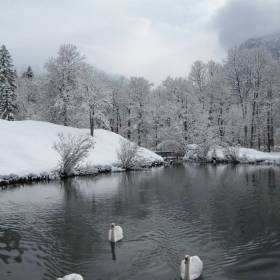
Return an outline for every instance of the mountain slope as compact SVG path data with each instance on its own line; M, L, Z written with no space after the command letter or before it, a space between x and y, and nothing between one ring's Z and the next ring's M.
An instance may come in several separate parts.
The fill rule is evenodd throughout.
M276 34L253 38L248 39L248 40L241 44L239 48L242 50L243 49L250 49L260 47L262 47L268 51L274 57L272 58L279 59L280 57L280 33Z

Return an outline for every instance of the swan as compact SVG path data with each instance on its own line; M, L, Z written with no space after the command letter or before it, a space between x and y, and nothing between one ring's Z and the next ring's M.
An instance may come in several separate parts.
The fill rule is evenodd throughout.
M193 256L185 255L185 259L183 260L182 260L180 269L181 273L181 278L184 280L193 280L199 278L199 277L201 274L203 268L203 264L199 257L197 256Z
M112 242L116 242L121 240L122 238L123 240L123 229L119 226L115 226L114 222L113 224L112 222L109 232L109 241Z
M62 278L57 278L57 280L83 280L83 277L79 274L74 273L72 274L67 275Z

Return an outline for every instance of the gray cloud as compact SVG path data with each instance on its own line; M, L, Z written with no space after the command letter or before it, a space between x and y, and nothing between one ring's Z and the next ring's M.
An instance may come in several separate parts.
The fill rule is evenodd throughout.
M213 17L213 22L219 33L219 40L222 46L226 48L241 44L249 38L262 36L276 33L280 33L280 4L279 0L227 0L224 6L219 9Z

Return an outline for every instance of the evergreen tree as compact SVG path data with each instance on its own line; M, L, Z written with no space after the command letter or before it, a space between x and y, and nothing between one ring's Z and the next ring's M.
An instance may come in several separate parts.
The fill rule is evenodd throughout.
M23 76L21 77L30 79L34 78L34 74L30 66L28 66L26 71L21 75Z
M16 108L16 98L15 89L16 91L15 79L16 75L13 69L12 60L10 55L8 51L4 45L3 45L0 50L0 118L3 119L10 120L14 120L14 115Z

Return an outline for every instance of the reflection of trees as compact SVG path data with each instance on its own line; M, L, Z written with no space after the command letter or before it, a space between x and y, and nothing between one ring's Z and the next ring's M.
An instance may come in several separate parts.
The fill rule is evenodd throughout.
M22 248L21 249L19 245L20 243L20 238L21 240L19 233L9 228L7 229L1 229L0 227L0 245L1 243L5 245L5 247L1 246L0 249L0 259L6 264L13 262L19 263L22 262L22 255L24 252Z
M63 197L62 204L59 212L54 212L49 220L50 233L60 246L58 256L67 256L68 262L73 264L97 258L96 256L102 252L108 241L108 232L111 221L120 224L126 223L127 216L129 216L129 220L142 219L149 213L145 206L148 202L148 196L143 192L139 192L139 188L138 184L145 178L147 183L147 178L143 176L145 172L127 172L129 173L108 174L93 178L82 178L65 180L60 182L60 186L63 193ZM65 263L58 261L59 268L65 267ZM111 252L115 259L115 251L111 246ZM63 271L58 271L57 275L61 275ZM118 180L114 179L121 178Z
M215 240L220 240L220 246L227 250L234 247L242 246L265 235L267 230L273 224L279 225L272 213L280 210L277 202L279 198L279 191L274 183L280 181L279 174L271 167L262 168L257 167L253 168L246 165L203 165L187 164L185 165L176 165L171 168L156 169L150 172L130 172L106 175L99 180L77 180L68 185L64 186L66 203L79 204L78 210L72 205L69 209L65 206L65 219L70 218L75 221L77 212L86 213L87 218L92 220L88 223L81 218L77 222L79 227L97 229L97 240L107 239L110 222L115 222L126 225L130 222L136 223L137 233L146 232L159 232L157 243L160 249L156 245L153 250L165 250L172 254L176 253L173 247L169 246L166 240L170 236L182 234L182 226L186 238L195 234L202 237L199 241L202 245L209 244ZM101 193L95 192L95 187L105 178L117 178L117 180L108 180L108 185L103 186L113 189L111 193ZM82 244L96 244L96 239L91 239L81 235ZM125 235L129 236L134 228L125 228ZM94 256L94 249L84 248L83 254L91 252ZM111 252L114 259L114 250L111 246ZM81 191L87 188L86 195ZM75 242L68 237L69 242Z
M269 189L271 192L272 193L273 193L276 187L276 178L278 173L279 175L279 171L275 172L275 169L274 168L270 168L268 172L268 185Z
M39 250L40 262L48 271L44 278L50 279L68 272L79 272L88 266L93 270L105 260L109 260L116 257L115 247L109 247L108 234L111 221L124 226L124 245L121 251L117 243L118 262L111 262L117 265L121 260L126 261L122 254L125 249L138 247L139 257L132 253L134 259L130 260L128 266L132 263L135 270L145 266L163 255L168 259L170 266L177 270L178 262L178 256L185 254L184 250L193 248L204 250L203 255L207 254L210 244L217 244L218 250L226 251L232 248L242 248L243 245L255 240L260 241L261 237L274 231L280 231L278 217L280 206L279 202L280 190L276 185L280 180L280 172L273 167L269 167L241 165L206 165L187 164L153 169L147 172L130 172L101 175L96 177L86 177L59 182L52 182L60 192L59 200L52 202L53 209L48 209L47 204L42 209L35 203L32 223L27 218L26 223L32 224L33 228L30 239L44 245ZM15 256L22 256L16 244L7 239L8 234L14 236L12 240L19 240L19 236L7 231L6 235L0 237L0 243L9 244L12 251L17 250ZM0 246L0 256L9 254ZM7 262L17 261L10 258ZM47 208L49 212L45 213Z
M279 189L278 192L278 200L276 194L275 181L279 181L279 172L275 172L275 167L271 167L240 165L207 165L200 168L189 165L186 165L186 173L194 178L192 183L195 187L191 188L189 195L195 197L197 203L199 208L193 205L192 211L204 216L205 221L209 224L209 231L214 233L219 232L225 232L224 236L227 246L234 246L246 243L265 235L269 227L273 224L279 224L276 220L272 213L279 212L280 208L278 201L279 197Z
M57 275L62 275L70 271L75 272L77 264L93 259L98 253L98 244L104 240L97 229L95 224L91 220L91 216L93 213L91 208L95 201L90 202L90 197L84 196L83 187L77 179L69 179L61 182L60 183L61 188L64 193L62 203L59 208L59 211L55 211L51 212L51 216L48 220L49 232L48 234L52 236L52 241L59 247L55 248L56 254L56 266L59 271L57 271ZM49 272L53 274L55 272L51 271ZM67 263L63 260L66 259Z
M146 218L149 212L147 205L149 199L147 194L141 190L141 181L143 184L144 176L142 175L146 175L150 172L128 172L120 174L119 185L121 187L123 194L122 200L124 205L121 206L123 210L123 214L125 215L129 214L131 218L137 219L141 219ZM126 211L129 209L129 212Z

